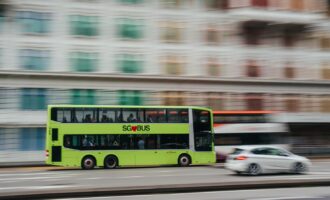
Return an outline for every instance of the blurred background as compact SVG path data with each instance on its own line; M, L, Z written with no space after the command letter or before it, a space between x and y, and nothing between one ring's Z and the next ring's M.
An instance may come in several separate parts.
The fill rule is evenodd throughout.
M51 1L37 0L0 0L0 163L6 162L43 161L46 120L46 108L48 104L162 105L194 105L210 107L215 110L262 110L275 111L271 121L287 123L290 131L292 147L298 152L306 155L321 156L330 156L330 0L55 0Z

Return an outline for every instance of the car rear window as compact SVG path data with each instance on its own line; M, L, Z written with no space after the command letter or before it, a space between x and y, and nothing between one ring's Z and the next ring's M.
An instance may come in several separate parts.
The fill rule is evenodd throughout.
M237 155L244 151L244 150L239 148L235 148L231 154L233 155Z

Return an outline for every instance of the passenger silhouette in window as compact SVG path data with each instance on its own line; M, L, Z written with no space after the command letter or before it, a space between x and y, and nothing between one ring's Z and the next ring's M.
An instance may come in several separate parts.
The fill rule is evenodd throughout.
M144 138L139 138L138 143L138 148L140 149L144 149L145 147L144 148L145 143L143 139Z
M136 122L136 120L133 115L132 112L127 119L127 122L130 123Z
M150 116L152 115L148 115L147 119L147 123L152 123L153 121L152 117Z
M109 121L108 117L104 114L103 116L102 114L101 122L104 123L109 122Z
M93 122L92 121L91 115L89 114L88 113L85 117L85 118L84 122L89 123Z

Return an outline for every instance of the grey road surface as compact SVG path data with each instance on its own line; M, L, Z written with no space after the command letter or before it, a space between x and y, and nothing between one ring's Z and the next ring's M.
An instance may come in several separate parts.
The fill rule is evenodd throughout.
M274 175L265 175L256 177L246 176L238 176L218 165L214 166L202 166L186 167L182 168L178 167L164 167L142 168L126 168L111 170L100 169L90 170L51 168L44 167L38 168L4 168L0 169L0 194L9 193L25 192L29 191L33 192L52 191L58 191L72 189L77 189L81 190L95 188L125 187L144 186L156 186L176 184L182 184L225 183L237 182L241 183L255 181L281 181L285 182L289 180L330 180L330 161L323 161L321 162L314 162L310 171L305 175L292 175L288 174Z
M124 196L98 197L75 198L57 199L58 200L117 200L156 200L168 200L172 199L179 200L330 200L330 187L310 187L308 188L292 188L270 189L244 190L222 191L190 193L161 194L141 195Z

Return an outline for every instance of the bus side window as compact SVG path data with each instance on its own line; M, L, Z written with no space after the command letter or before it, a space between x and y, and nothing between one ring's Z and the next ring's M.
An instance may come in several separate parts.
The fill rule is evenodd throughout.
M72 144L72 136L69 135L65 135L64 138L64 147L71 148Z
M136 109L123 109L122 114L123 114L123 118L124 122L131 123L136 123L137 121L137 114L138 110Z
M157 113L158 123L166 123L167 122L166 117L166 109L159 109Z
M189 110L181 110L179 114L181 124L182 123L188 123L189 122L188 111Z

